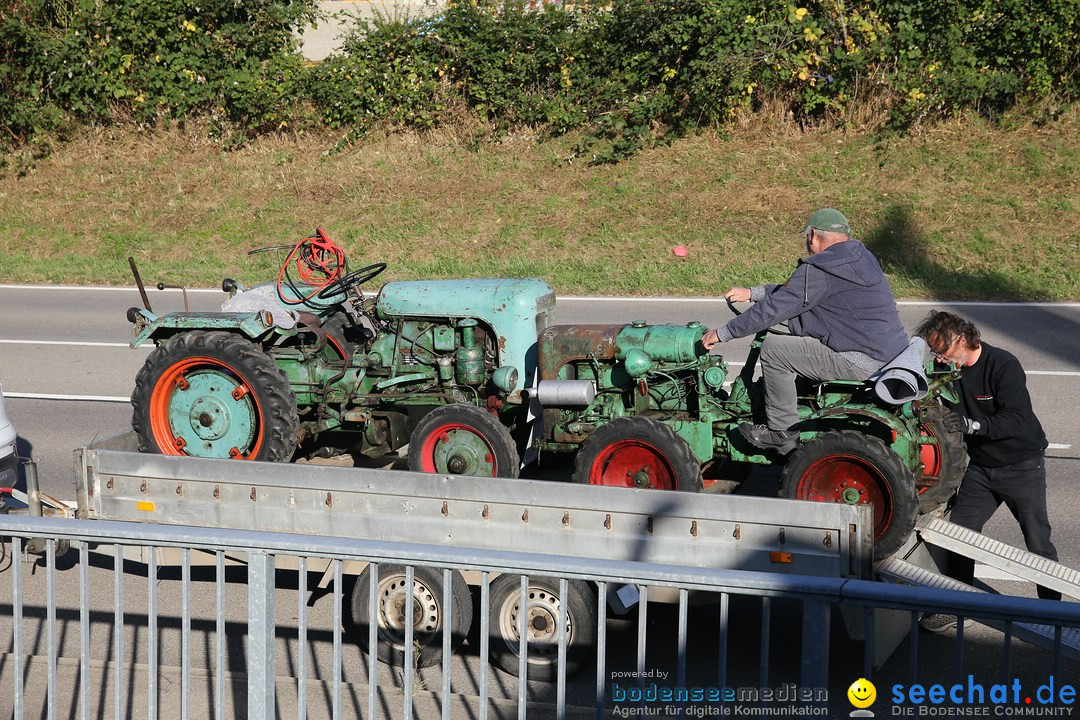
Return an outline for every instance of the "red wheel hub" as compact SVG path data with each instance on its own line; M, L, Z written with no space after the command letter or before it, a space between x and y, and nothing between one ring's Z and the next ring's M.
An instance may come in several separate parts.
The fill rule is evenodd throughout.
M589 484L623 487L678 490L675 471L664 453L652 444L637 439L627 439L611 443L598 455L590 471Z
M885 478L875 466L859 457L847 455L830 455L815 461L799 479L797 494L798 499L815 501L854 504L873 504L875 541L881 537L891 524L893 511L891 492Z
M923 467L922 477L918 484L917 492L921 494L925 492L936 482L940 479L942 470L942 455L939 444L920 444L920 460ZM934 438L940 440L929 427L924 424L919 426L922 438Z
M448 422L435 428L423 439L421 467L422 472L445 473L483 477L494 477L498 475L499 467L494 451L486 438L475 428L463 423Z

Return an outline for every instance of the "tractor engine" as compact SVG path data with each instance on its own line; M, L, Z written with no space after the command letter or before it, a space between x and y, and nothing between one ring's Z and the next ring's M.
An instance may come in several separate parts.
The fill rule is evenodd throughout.
M629 324L607 325L555 325L540 334L538 353L541 379L535 392L543 410L545 445L554 449L574 449L597 427L621 416L649 416L662 421L697 421L728 396L723 388L727 375L727 366L722 357L709 355L699 341L705 330L700 323L648 325L642 321Z

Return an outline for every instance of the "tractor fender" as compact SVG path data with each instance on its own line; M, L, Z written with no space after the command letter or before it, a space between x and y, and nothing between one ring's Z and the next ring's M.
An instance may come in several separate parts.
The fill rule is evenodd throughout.
M138 348L149 340L159 341L180 333L195 330L222 330L236 332L252 340L261 342L272 334L283 332L274 323L272 314L266 310L250 313L206 312L191 313L180 312L157 316L143 308L131 308L128 318L134 323L134 336L130 343L132 349Z
M912 468L919 463L919 432L916 425L910 424L898 415L874 406L854 407L849 405L829 407L801 418L800 422L828 420L856 416L880 423L888 432L885 439L888 446Z

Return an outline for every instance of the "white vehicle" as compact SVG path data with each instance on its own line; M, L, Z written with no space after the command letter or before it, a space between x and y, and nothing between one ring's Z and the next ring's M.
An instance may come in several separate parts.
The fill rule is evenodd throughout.
M0 487L14 487L18 476L16 450L15 445L17 434L5 411L3 400L2 387L0 387Z

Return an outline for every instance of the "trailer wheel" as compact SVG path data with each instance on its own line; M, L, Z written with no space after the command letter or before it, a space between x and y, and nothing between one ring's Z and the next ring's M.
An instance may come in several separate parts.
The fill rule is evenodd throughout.
M583 443L576 458L572 480L577 483L612 486L701 492L703 485L700 464L685 440L677 435L669 426L649 418L637 416L616 418L594 431Z
M452 652L461 645L469 631L473 616L472 598L465 580L458 571L451 571L451 607L449 613L444 605L442 570L416 566L413 572L413 661L418 668L438 664L442 659L444 623L449 622ZM379 565L376 587L376 611L377 658L388 665L403 666L405 657L406 568L400 565ZM352 589L351 606L353 625L361 648L370 656L369 635L369 597L373 567L369 565L362 573Z
M558 579L545 577L529 577L527 583L526 624L527 642L527 677L531 680L555 680L558 674L559 620L562 604L566 602L566 676L571 675L595 649L597 627L596 598L584 581L568 579L566 598L560 597L560 583ZM496 666L515 676L519 676L520 652L519 618L521 611L520 575L502 574L491 581L490 611L491 657Z
M937 403L923 406L923 416L920 428L921 436L936 439L937 443L921 445L920 456L923 467L922 477L917 482L917 488L920 512L929 512L948 501L960 485L966 469L967 455L963 442L963 434L959 432L949 432L944 425L944 416L947 411L945 407Z
M173 336L152 352L138 373L131 400L133 407L132 426L138 435L140 451L174 455L286 462L290 460L296 448L298 424L296 399L283 372L259 346L236 334L219 331L190 331Z
M414 471L483 477L517 478L520 470L520 461L516 445L507 428L492 414L475 406L463 404L452 404L436 408L425 415L416 426L410 437L408 461L410 470Z
M901 460L880 439L854 431L827 432L815 439L802 444L790 457L781 475L781 496L793 499L854 504L873 504L875 558L880 559L887 557L900 548L913 530L918 507L913 477Z

